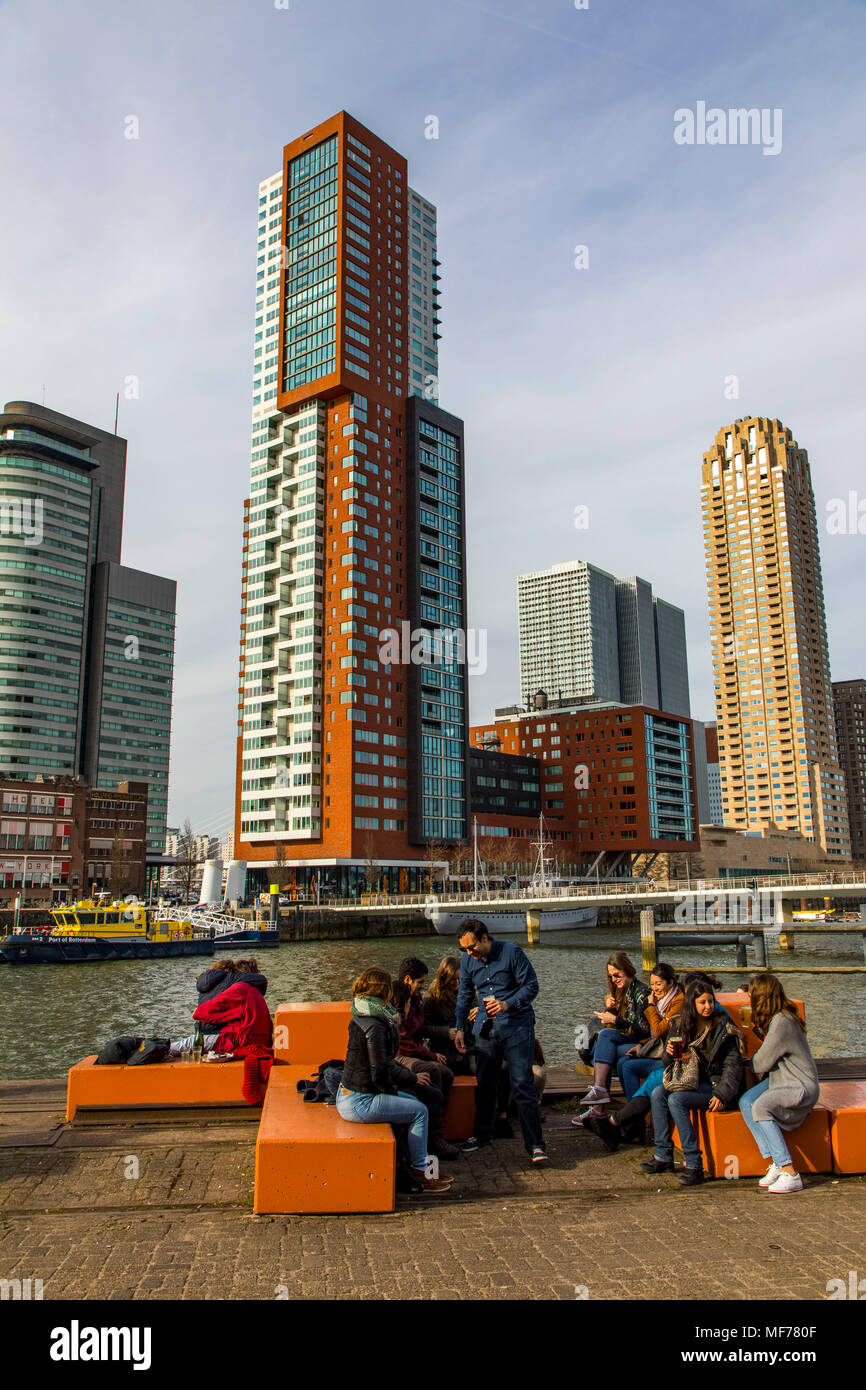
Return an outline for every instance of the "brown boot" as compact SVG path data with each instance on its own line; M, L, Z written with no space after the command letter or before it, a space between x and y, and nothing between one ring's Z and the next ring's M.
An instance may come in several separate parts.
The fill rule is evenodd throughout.
M429 1178L418 1170L412 1169L413 1176L422 1189L422 1193L430 1195L443 1195L449 1191L454 1178L444 1175L437 1179Z

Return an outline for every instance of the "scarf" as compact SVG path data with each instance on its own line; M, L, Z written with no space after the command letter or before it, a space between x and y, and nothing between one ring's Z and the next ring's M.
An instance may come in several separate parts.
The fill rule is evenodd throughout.
M399 1044L400 1030L400 1017L396 1009L387 1002L376 996L353 996L351 1010L352 1017L362 1016L375 1018L382 1022L393 1032L395 1046Z
M677 994L679 989L678 985L673 984L670 990L660 1000L656 1001L656 1008L660 1017L664 1017L667 1011Z

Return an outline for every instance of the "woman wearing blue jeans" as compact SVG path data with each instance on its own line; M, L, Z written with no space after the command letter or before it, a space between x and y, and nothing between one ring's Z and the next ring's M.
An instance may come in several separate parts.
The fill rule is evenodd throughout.
M726 1014L716 1012L715 995L709 983L698 979L687 988L676 1035L673 1029L665 1050L669 1060L664 1072L662 1085L653 1091L651 1101L655 1144L654 1159L640 1165L642 1171L651 1175L674 1171L671 1126L676 1125L687 1168L679 1180L681 1185L690 1186L703 1182L704 1176L700 1146L691 1120L691 1111L705 1109L714 1111L727 1109L737 1100L742 1074L742 1037ZM673 1062L678 1058L694 1070L694 1085L689 1090L671 1089L678 1082Z
M803 1182L793 1165L783 1131L796 1129L808 1116L818 1099L820 1087L817 1069L805 1036L805 1026L794 1004L789 1001L779 980L770 973L761 972L749 984L754 1027L765 1039L751 1060L753 1071L765 1078L739 1098L740 1109L763 1158L770 1161L767 1171L758 1184L774 1195L786 1195L803 1190Z
M672 1023L682 1009L684 994L672 966L659 961L650 975L650 997L645 1008L644 1019L652 1035L643 1043L632 1046L618 1059L617 1070L627 1101L634 1099L643 1081L654 1072L663 1070L665 1063L664 1048Z
M435 1179L427 1177L428 1110L420 1100L401 1087L430 1083L425 1073L414 1075L394 1060L400 1040L400 1017L389 1001L392 985L390 974L376 967L369 967L354 981L346 1060L336 1103L341 1119L358 1123L387 1123L408 1125L408 1144L413 1178L427 1194L442 1195L450 1189L453 1179L443 1172Z
M597 1036L593 1055L594 1083L584 1096L581 1105L590 1108L574 1122L581 1123L590 1118L603 1118L610 1099L608 1086L611 1074L618 1061L634 1044L644 1041L650 1035L650 1028L643 1018L650 993L649 987L637 978L636 969L625 952L618 951L611 956L607 964L608 988L604 1011L594 1013L603 1026Z

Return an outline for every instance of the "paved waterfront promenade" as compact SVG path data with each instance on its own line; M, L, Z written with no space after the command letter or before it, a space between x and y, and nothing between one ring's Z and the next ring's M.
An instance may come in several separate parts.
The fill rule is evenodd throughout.
M806 1193L788 1198L770 1197L748 1182L714 1182L696 1190L680 1190L672 1176L648 1180L636 1170L646 1151L632 1147L608 1157L597 1141L572 1127L568 1115L548 1108L545 1130L553 1165L545 1171L530 1169L519 1139L501 1142L453 1165L457 1180L448 1199L400 1198L396 1213L379 1216L253 1216L251 1205L257 1115L121 1125L67 1126L63 1120L64 1082L0 1083L0 1278L42 1279L45 1299L132 1298L442 1298L553 1299L710 1298L825 1299L827 1280L866 1273L866 1178L811 1177ZM654 1273L641 1285L637 1270Z

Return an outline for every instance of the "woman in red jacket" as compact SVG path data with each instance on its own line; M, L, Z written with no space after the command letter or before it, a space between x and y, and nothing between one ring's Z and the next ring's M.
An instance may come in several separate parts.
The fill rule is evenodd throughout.
M200 1004L193 1012L193 1018L202 1024L204 1039L204 1050L222 1053L241 1053L252 1046L270 1049L272 1042L272 1022L270 1013L261 992L249 984L238 982L215 997ZM171 1053L176 1055L192 1045L193 1038L186 1038L172 1044Z

